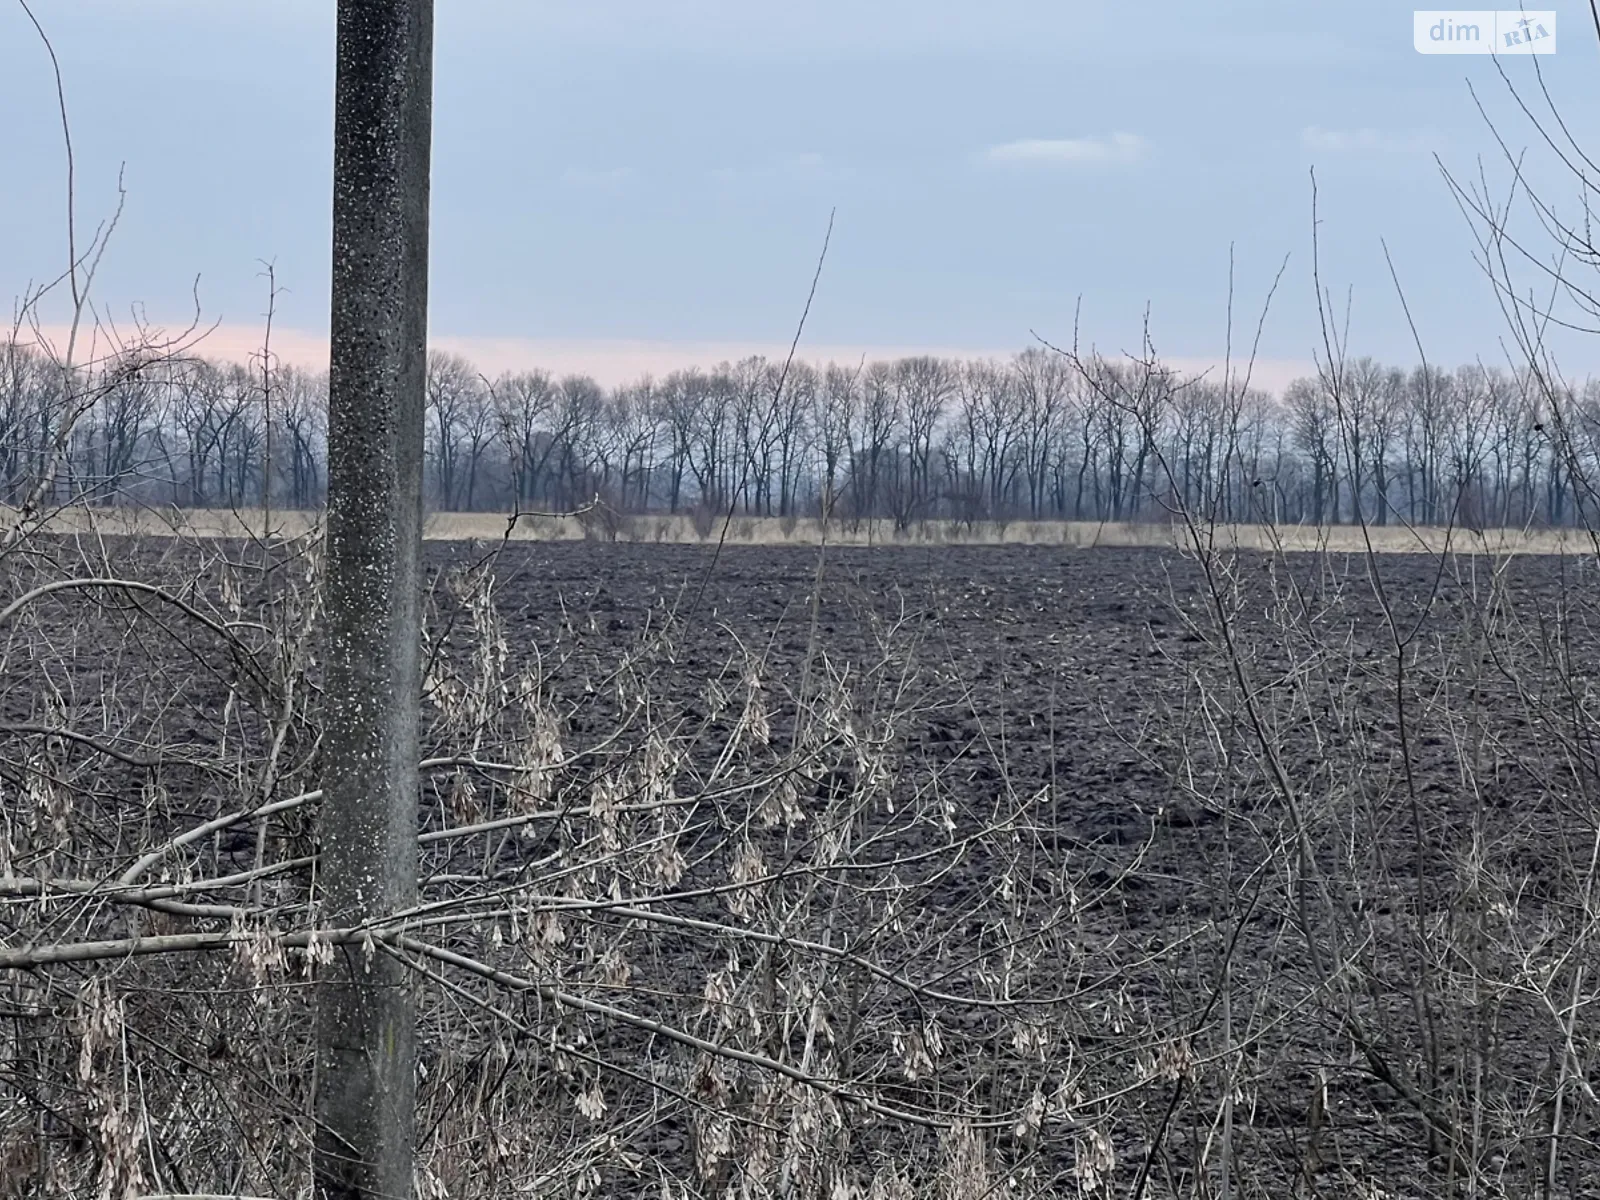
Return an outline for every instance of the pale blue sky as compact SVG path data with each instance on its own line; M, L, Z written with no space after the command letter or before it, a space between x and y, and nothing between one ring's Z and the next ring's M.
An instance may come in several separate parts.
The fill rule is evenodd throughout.
M1353 348L1399 362L1415 358L1378 244L1386 237L1433 358L1497 358L1501 324L1489 287L1471 264L1471 239L1430 155L1503 184L1508 174L1466 89L1472 79L1515 148L1535 141L1487 57L1419 57L1411 47L1411 8L1370 0L1165 0L1118 7L1040 0L438 0L431 328L494 360L543 355L608 376L680 354L787 344L831 209L838 209L834 239L806 337L811 347L1012 351L1038 332L1067 339L1080 296L1086 332L1107 349L1135 345L1147 302L1159 348L1181 359L1221 354L1229 244L1235 244L1240 322L1250 324L1283 255L1292 259L1263 344L1268 358L1304 363L1318 344L1310 278L1310 166L1320 175L1325 277L1354 289ZM62 60L78 151L81 213L89 221L110 209L118 164L126 162L127 214L107 259L100 295L115 311L139 301L159 320L183 316L196 274L205 311L237 333L256 328L265 303L258 258L276 261L282 325L314 342L326 325L333 0L35 0ZM0 289L12 296L60 263L62 158L46 59L16 0L0 0L0 104L7 118L6 186L0 190ZM1574 132L1600 154L1595 40L1584 3L1560 7L1560 53L1537 61ZM1505 62L1532 95L1532 59ZM1564 180L1552 198L1567 203L1577 191Z

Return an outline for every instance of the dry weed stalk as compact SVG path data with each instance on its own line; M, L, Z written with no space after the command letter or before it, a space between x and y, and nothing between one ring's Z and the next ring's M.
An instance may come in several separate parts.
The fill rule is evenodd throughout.
M0 660L11 679L37 679L38 708L5 736L4 786L29 800L7 810L0 963L18 1012L7 1040L0 1159L29 1163L16 1195L139 1195L142 1189L292 1197L307 1183L308 978L335 954L391 955L411 968L422 998L419 1194L467 1198L544 1190L764 1197L895 1195L925 1183L973 1197L991 1184L1043 1195L1071 1174L1074 1139L1116 1120L1140 1061L1164 1061L1159 1020L1118 994L1118 962L1145 954L1094 923L1108 889L1056 870L1050 897L1031 898L1028 871L1058 818L1049 789L974 799L906 740L910 709L972 721L982 700L945 684L906 614L878 629L878 659L840 665L819 651L805 685L743 645L685 690L680 645L693 633L664 611L612 662L580 649L590 623L569 612L537 653L507 633L506 582L488 559L440 573L429 606L422 901L368 929L318 925L314 823L318 766L315 588L319 558L316 532L268 543L35 541L56 557L21 571L0 632ZM90 1039L56 1011L74 988L99 1016L91 1081L75 1067ZM949 889L993 869L993 886Z
M1295 1165L1271 1187L1314 1196L1336 1181L1361 1193L1454 1196L1547 1195L1580 1175L1600 1125L1600 1105L1586 1083L1594 1048L1575 1037L1577 1014L1596 999L1595 877L1600 835L1594 709L1586 664L1598 650L1592 597L1575 583L1593 569L1585 559L1554 571L1554 591L1533 591L1538 574L1513 556L1437 553L1415 586L1403 588L1370 540L1362 554L1243 552L1220 536L1215 514L1177 503L1174 514L1194 568L1172 574L1168 598L1181 638L1152 628L1155 650L1188 680L1136 741L1142 754L1173 781L1182 815L1216 863L1215 882L1185 905L1194 935L1215 941L1205 1001L1188 1029L1142 1065L1146 1077L1170 1081L1170 1103L1155 1125L1140 1181L1228 1196L1266 1183L1260 1167L1285 1128L1298 1146ZM1078 359L1086 377L1107 382L1105 399L1138 413L1137 393L1173 386L1152 355L1114 376ZM1339 350L1330 342L1329 393L1342 404ZM1377 632L1359 625L1375 612Z

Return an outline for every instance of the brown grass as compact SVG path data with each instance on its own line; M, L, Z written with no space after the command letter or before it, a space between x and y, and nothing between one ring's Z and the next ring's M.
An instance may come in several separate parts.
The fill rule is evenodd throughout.
M876 545L1030 545L1071 547L1171 548L1188 542L1182 527L1171 523L1040 521L980 522L928 521L900 531L889 520L831 520L825 532L819 519L736 516L729 521L725 540L730 544L871 546ZM260 511L201 510L99 509L82 507L63 510L47 525L46 532L64 535L233 538L261 533ZM1596 545L1584 531L1565 529L1492 529L1480 531L1416 526L1370 527L1371 548L1380 553L1556 554L1593 553ZM572 541L590 539L677 544L716 542L722 535L721 521L714 524L708 537L700 537L689 514L650 514L621 518L613 537L571 516L523 516L510 536L517 541ZM1217 550L1364 552L1366 546L1358 526L1218 525L1215 534ZM506 534L507 516L499 513L435 513L426 518L424 539L442 541L497 540ZM316 525L319 512L273 510L271 531L278 536L298 536Z

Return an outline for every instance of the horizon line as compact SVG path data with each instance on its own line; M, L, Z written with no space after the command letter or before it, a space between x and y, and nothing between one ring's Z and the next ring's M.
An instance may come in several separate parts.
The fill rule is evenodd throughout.
M560 338L442 334L429 337L429 348L459 354L489 376L538 368L554 375L587 375L604 387L625 386L646 377L659 378L674 371L761 356L781 363L790 356L789 341L596 337ZM1031 347L1044 348L1037 340L1008 348L930 344L860 343L805 343L794 348L794 361L814 364L886 361L926 355L955 360L1007 360ZM263 352L264 331L261 327L223 322L195 336L189 349L200 356L245 362ZM280 364L320 370L327 367L331 347L326 333L296 327L273 328L270 352ZM1293 379L1315 375L1314 360L1259 357L1253 363L1251 386L1280 393ZM1224 363L1220 355L1162 355L1160 361L1187 375L1221 374ZM186 326L149 322L146 333L170 338ZM44 338L58 343L65 338L66 326L42 324ZM1248 360L1234 359L1233 371L1242 374Z

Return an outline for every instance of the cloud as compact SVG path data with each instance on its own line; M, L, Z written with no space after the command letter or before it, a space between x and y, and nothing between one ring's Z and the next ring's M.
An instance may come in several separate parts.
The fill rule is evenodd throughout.
M630 180L635 175L634 168L625 166L598 169L581 166L569 166L560 174L560 182L566 186L579 187L616 187Z
M717 168L710 172L713 178L722 182L763 179L820 180L845 177L848 173L847 169L829 164L822 154L815 152L797 152L777 155L760 164Z
M1303 148L1314 153L1418 153L1430 149L1429 140L1419 133L1389 132L1371 128L1340 130L1325 129L1315 126L1309 126L1301 131L1300 140Z
M1011 166L1088 166L1132 163L1144 157L1148 149L1148 142L1139 135L1123 132L1115 132L1108 135L1066 139L1023 139L989 147L981 157L991 164Z

